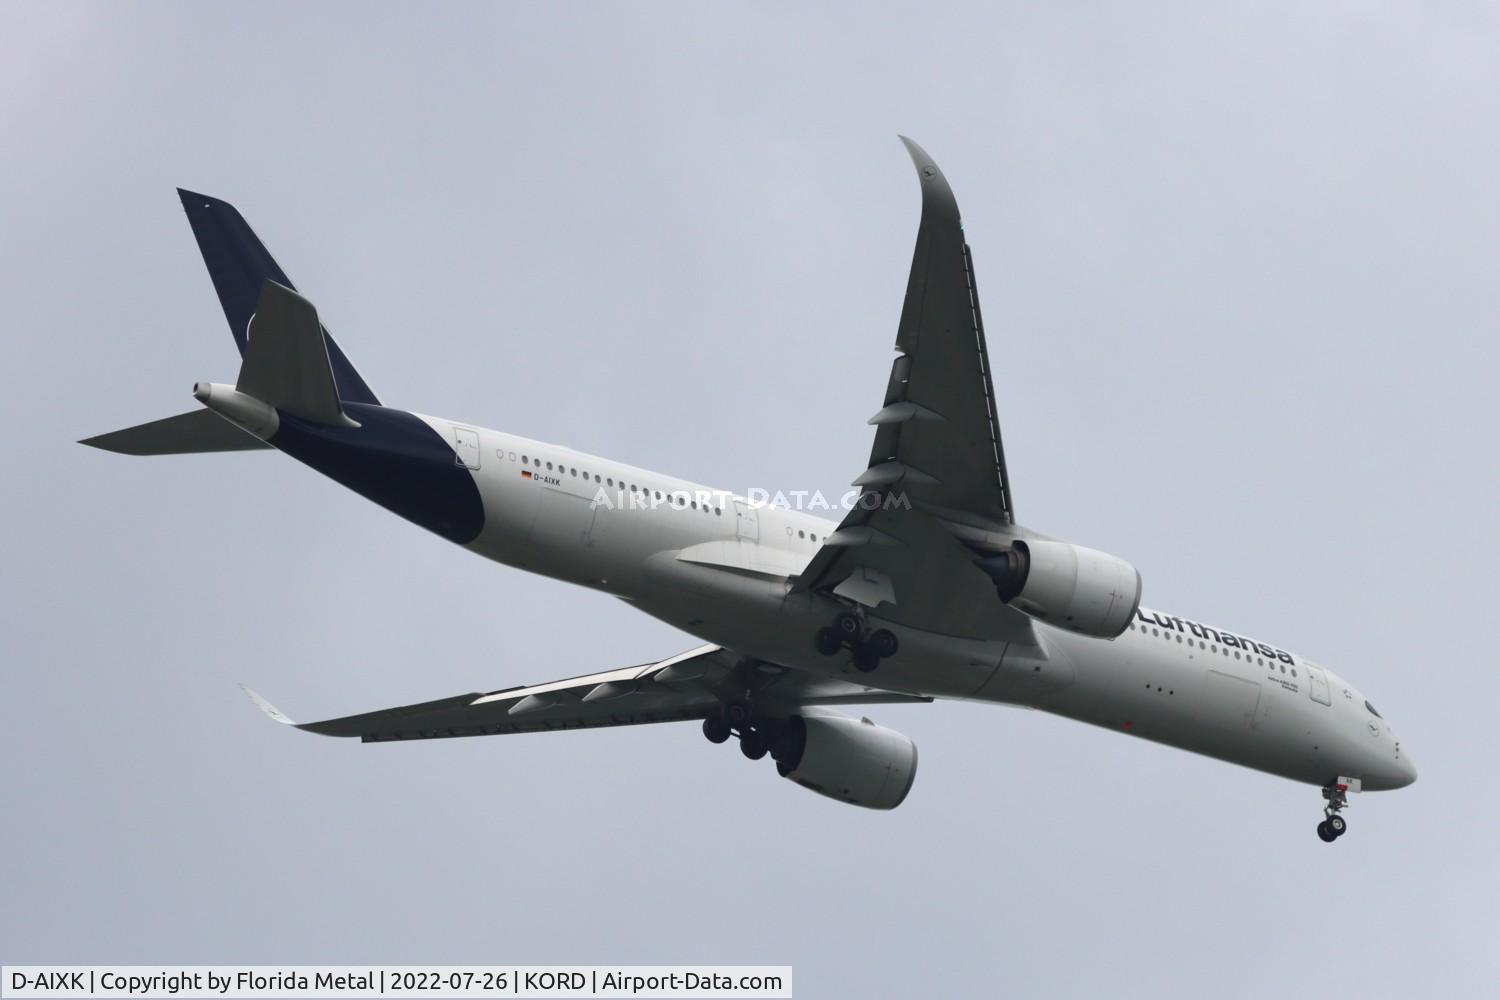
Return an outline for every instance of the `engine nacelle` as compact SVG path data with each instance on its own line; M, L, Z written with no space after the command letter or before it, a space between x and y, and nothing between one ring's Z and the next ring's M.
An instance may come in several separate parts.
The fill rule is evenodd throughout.
M977 564L994 579L1001 601L1050 625L1099 638L1115 638L1128 627L1140 603L1142 585L1138 571L1127 562L1103 552L1062 542L1037 540L1017 541L1007 551L980 559Z
M839 801L874 809L893 810L905 799L913 783L917 765L917 747L907 736L864 720L857 720L833 713L824 714L815 711L790 719L776 752L778 773L806 788Z

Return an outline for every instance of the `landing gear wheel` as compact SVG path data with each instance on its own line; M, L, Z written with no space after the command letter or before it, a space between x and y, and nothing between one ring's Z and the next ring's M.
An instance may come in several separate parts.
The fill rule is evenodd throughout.
M709 718L704 720L702 728L703 734L711 743L722 744L730 738L731 732L729 723L721 718Z
M755 731L749 731L742 735L740 741L740 747L744 756L751 760L760 760L768 753L768 742L762 733Z
M1322 793L1326 803L1324 811L1326 817L1318 826L1318 836L1325 842L1331 842L1342 836L1347 830L1347 822L1339 813L1348 806L1348 793L1360 791L1359 779L1341 777L1323 788Z
M869 646L863 644L854 648L853 657L853 663L857 670L864 673L873 672L879 665L881 658L877 652Z
M870 635L867 641L869 647L879 658L888 658L894 655L900 646L896 636L887 629L878 629Z
M846 641L857 639L861 633L862 627L858 616L849 611L841 611L834 618L832 628Z
M815 646L820 654L827 656L836 655L843 647L844 641L839 632L831 627L823 627L818 630L815 636Z

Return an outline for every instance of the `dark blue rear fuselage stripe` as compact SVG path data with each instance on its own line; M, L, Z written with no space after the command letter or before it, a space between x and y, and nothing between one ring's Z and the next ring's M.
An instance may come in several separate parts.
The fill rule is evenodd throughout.
M472 472L461 464L453 447L428 424L408 412L385 407L345 402L346 415L361 425L357 428L341 428L314 424L281 412L279 428L270 444L387 509L454 542L464 545L477 537L484 525L483 503Z

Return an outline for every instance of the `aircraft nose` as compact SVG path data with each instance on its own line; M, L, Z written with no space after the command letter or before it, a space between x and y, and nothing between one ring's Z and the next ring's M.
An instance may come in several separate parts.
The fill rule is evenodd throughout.
M1377 764L1369 765L1367 771L1368 776L1363 783L1366 789L1372 791L1397 789L1406 787L1414 783L1417 777L1417 771L1411 759L1402 752L1393 759L1386 757Z
M1409 756L1403 755L1396 760L1396 780L1393 787L1399 788L1406 787L1414 783L1417 778L1417 771L1414 764Z

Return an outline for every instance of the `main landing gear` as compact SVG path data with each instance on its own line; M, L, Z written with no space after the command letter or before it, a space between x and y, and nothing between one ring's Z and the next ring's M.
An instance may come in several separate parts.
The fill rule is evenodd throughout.
M1342 836L1347 830L1347 821L1339 814L1348 804L1347 792L1359 790L1359 780L1342 778L1323 788L1322 793L1326 801L1325 810L1325 819L1317 825L1317 834L1323 842L1330 843Z
M723 744L733 735L739 735L740 748L745 757L752 760L758 760L766 756L771 748L770 734L762 727L751 722L750 706L744 702L733 702L726 706L722 716L711 716L705 719L702 726L703 735L712 743Z
M836 615L831 625L818 630L814 638L815 648L825 656L836 656L846 647L852 651L855 668L863 672L872 672L878 667L881 660L894 655L900 647L896 636L887 629L878 629L867 632L859 616L854 611L844 610Z

